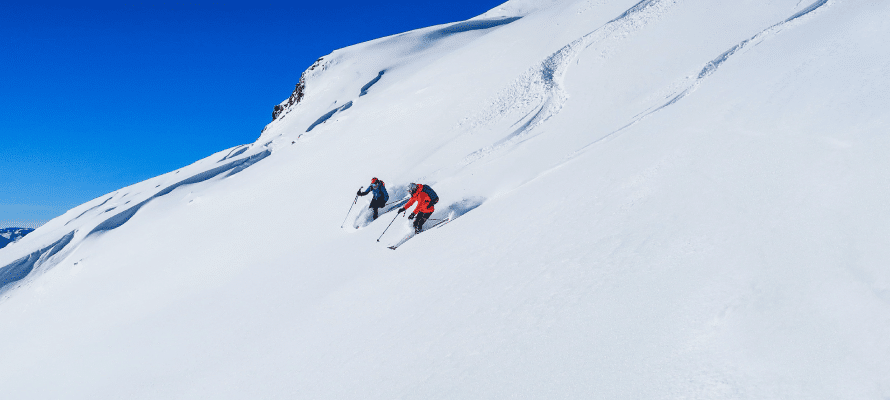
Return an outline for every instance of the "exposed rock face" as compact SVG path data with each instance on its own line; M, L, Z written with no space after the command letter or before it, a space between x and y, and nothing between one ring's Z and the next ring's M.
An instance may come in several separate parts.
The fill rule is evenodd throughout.
M9 244L16 241L22 237L34 231L34 229L26 228L4 228L0 230L0 248L6 247Z
M322 67L323 58L319 58L316 62L305 71L303 72L299 81L290 97L286 101L274 106L272 115L273 121L277 119L288 110L289 110L295 105L300 103L305 94L307 74L316 69Z

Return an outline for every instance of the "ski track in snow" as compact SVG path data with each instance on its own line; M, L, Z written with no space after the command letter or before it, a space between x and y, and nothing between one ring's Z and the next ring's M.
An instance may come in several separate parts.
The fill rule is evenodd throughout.
M494 123L537 99L541 102L533 117L507 137L468 156L460 163L465 166L477 161L510 144L517 144L529 139L527 132L559 113L568 96L561 84L570 63L579 55L580 51L611 37L627 34L642 27L664 13L669 6L675 4L677 0L668 1L644 0L600 28L574 41L549 57L538 67L532 68L497 97L489 111L469 123L472 129ZM543 171L533 178L518 186L514 190L542 177L571 161L597 144L615 137L628 128L682 100L696 90L704 80L712 75L728 60L743 50L759 43L792 24L802 22L801 18L812 15L817 11L832 4L832 0L817 0L806 8L744 40L705 64L695 76L685 78L683 84L671 86L682 88L672 91L667 102L639 113L627 124L569 154L557 164ZM620 26L615 26L620 22L624 23ZM625 30L618 29L626 26Z
M769 27L759 32L753 36L737 44L704 65L697 75L685 78L686 83L679 85L682 89L668 96L669 100L660 105L637 114L630 122L614 131L586 145L567 156L567 161L575 157L590 147L607 139L614 137L626 129L640 122L658 112L677 103L698 89L703 82L717 71L719 67L729 60L733 56L750 47L755 46L767 38L778 33L792 23L797 22L803 17L831 4L830 0L819 0L788 18Z
M509 115L525 109L525 114L514 126L522 124L505 137L494 143L470 154L461 161L464 166L486 157L500 149L529 139L528 133L559 113L568 99L568 94L562 84L569 66L583 50L594 44L611 39L619 40L631 33L639 30L662 15L680 0L642 0L620 15L593 31L566 45L520 76L490 102L485 111L461 122L459 126L472 130L499 122Z
M519 77L491 101L485 111L461 122L458 126L472 130L495 124L515 112L525 110L525 115L512 126L521 125L505 137L494 143L468 155L460 162L460 166L465 166L484 158L508 146L518 144L532 138L528 133L559 113L568 99L568 93L562 85L569 66L584 49L610 39L620 39L642 28L662 15L680 0L643 0L601 27L568 44ZM704 65L696 76L686 78L678 85L681 89L673 91L667 102L638 114L629 123L577 150L566 157L566 162L597 143L615 136L629 127L678 102L693 92L722 65L733 56L775 34L806 16L831 4L831 0L817 0L806 8L739 43Z

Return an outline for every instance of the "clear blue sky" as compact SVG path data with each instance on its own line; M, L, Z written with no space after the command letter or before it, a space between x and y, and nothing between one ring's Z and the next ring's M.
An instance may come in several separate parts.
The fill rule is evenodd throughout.
M223 1L192 1L151 2L122 0L117 3L61 6L49 3L6 5L0 15L0 226L8 222L34 222L53 218L82 203L122 187L177 169L225 148L254 141L271 118L272 107L289 96L302 71L320 57L342 47L414 29L471 18L507 0L275 1L258 1L242 4Z

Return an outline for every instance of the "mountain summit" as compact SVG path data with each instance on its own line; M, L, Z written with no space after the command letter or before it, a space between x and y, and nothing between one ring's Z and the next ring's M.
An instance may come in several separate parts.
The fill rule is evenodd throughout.
M274 118L255 142L223 150L184 168L121 189L74 208L0 252L0 374L5 398L266 398L353 399L524 398L885 399L890 397L890 173L887 111L890 106L890 54L883 50L890 35L890 1L760 0L715 3L707 0L512 0L474 19L407 32L336 50L293 77L300 82L293 95L274 108ZM413 237L410 221L390 205L376 221L370 216L369 197L353 196L374 177L385 181L392 202L404 201L410 182L432 186L440 199L430 219L449 221Z

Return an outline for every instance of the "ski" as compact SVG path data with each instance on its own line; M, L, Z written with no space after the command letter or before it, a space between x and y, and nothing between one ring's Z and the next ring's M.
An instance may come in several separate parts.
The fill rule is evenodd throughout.
M417 233L412 232L407 235L401 240L392 246L388 246L388 249L395 250L413 237L419 234L438 227L452 221L452 219L443 219L432 225L424 228L421 232Z
M418 234L413 232L405 236L405 237L395 244L391 246L388 246L389 249L394 250L395 250L414 236Z
M438 227L442 225L446 224L452 220L450 219L443 219L428 227L424 228L421 232L421 233Z

